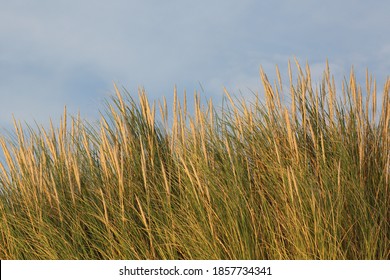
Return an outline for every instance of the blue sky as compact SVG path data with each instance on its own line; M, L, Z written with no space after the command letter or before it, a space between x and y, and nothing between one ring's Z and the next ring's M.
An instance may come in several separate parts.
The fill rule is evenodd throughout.
M65 104L72 115L80 111L82 116L90 120L98 118L98 111L103 109L102 101L113 93L113 81L136 95L138 86L145 87L151 100L172 96L174 84L180 93L185 89L190 93L203 87L205 95L219 100L223 94L223 86L235 94L262 90L258 72L261 65L271 77L277 64L283 73L287 73L287 62L295 57L302 63L309 62L314 79L319 81L327 58L333 73L340 83L353 64L359 78L363 79L366 68L376 77L380 89L390 72L390 16L390 1L337 0L317 1L290 0L272 1L249 0L199 1L175 0L111 1L81 0L39 1L0 1L0 128L9 128L13 114L17 119L31 123L47 124L49 119L58 120Z

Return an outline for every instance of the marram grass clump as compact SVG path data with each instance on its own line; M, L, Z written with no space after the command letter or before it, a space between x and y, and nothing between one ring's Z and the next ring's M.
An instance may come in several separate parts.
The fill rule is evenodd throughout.
M0 259L390 259L390 137L389 130L390 112L389 95L390 79L379 94L368 76L364 89L358 85L353 72L340 93L336 93L336 87L327 68L321 84L313 88L309 67L302 70L297 63L297 81L293 82L290 68L290 89L283 89L280 77L273 87L265 74L260 71L265 94L248 101L231 97L227 91L222 108L214 108L211 100L206 104L201 104L199 95L194 95L194 109L187 108L187 97L179 98L174 91L174 101L169 110L165 100L151 104L141 89L138 102L115 87L116 95L107 104L107 113L101 117L99 126L85 123L78 117L70 118L65 111L58 128L24 128L16 121L14 137L1 136L0 144L5 160L0 166ZM283 95L290 101L282 102Z

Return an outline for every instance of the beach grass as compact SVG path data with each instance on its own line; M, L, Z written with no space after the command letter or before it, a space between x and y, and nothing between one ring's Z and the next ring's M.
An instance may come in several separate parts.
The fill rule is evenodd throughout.
M247 100L233 96L226 90L222 105L214 105L213 100L202 102L199 94L193 95L193 108L188 108L188 98L174 91L173 104L167 105L166 99L150 102L144 90L140 89L137 98L114 86L115 94L107 103L98 125L87 123L78 116L69 116L65 109L60 123L49 128L24 126L15 120L13 134L0 136L0 147L5 159L0 165L0 259L334 259L390 259L390 102L389 97L390 79L379 92L369 75L364 86L359 86L352 71L338 93L328 66L317 86L311 80L310 67L296 64L297 78L293 80L289 63L290 87L284 88L277 69L278 79L273 83L262 70L260 76L264 92Z

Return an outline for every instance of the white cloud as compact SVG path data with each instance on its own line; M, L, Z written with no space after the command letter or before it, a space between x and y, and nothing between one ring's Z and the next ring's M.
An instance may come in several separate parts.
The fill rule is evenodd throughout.
M235 92L260 89L259 67L263 66L270 79L274 79L275 63L279 67L287 82L287 61L295 56L303 63L308 60L312 69L313 78L321 76L326 58L328 58L334 75L348 75L350 66L354 64L356 68L371 67L379 76L387 76L390 69L388 58L390 41L385 35L390 22L386 14L390 7L390 3L385 1L370 3L363 1L328 1L320 6L309 1L281 1L277 2L243 1L118 1L52 1L32 2L15 0L3 5L0 14L0 126L10 122L12 112L19 118L28 120L35 118L40 122L60 114L65 103L75 113L78 109L90 116L96 116L100 101L112 88L112 81L124 86L136 95L137 86L145 86L152 99L171 94L174 85L189 92L199 88L198 81L202 83L205 91L218 98L222 93L222 85Z

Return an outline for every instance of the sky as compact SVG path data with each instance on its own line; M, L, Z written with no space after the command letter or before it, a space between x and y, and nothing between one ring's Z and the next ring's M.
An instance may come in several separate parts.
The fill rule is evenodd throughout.
M390 16L390 1L342 0L312 1L296 0L222 0L218 1L156 0L131 1L64 0L10 1L0 0L0 129L10 129L13 116L21 122L47 124L50 118L55 121L59 119L66 104L69 113L74 115L79 112L83 118L92 121L99 117L99 111L104 110L104 101L114 93L113 82L136 97L138 87L144 87L150 100L160 100L164 95L169 101L176 85L180 95L185 89L189 95L196 91L217 101L223 97L223 87L234 94L262 91L258 72L261 66L272 79L276 64L286 78L288 60L298 59L302 64L309 63L314 82L319 82L327 59L338 83L348 74L352 65L362 83L367 68L376 79L380 90L390 72Z

